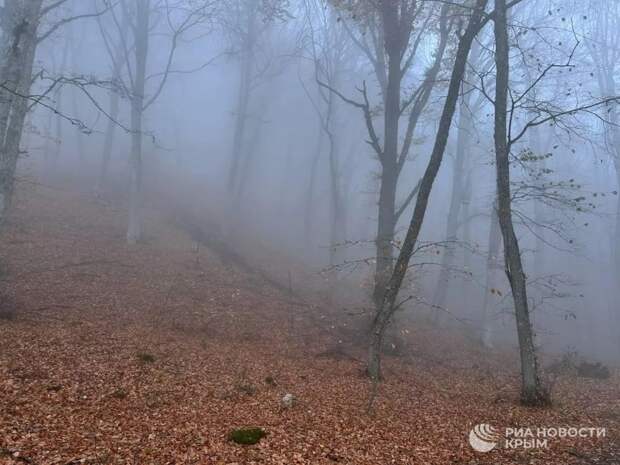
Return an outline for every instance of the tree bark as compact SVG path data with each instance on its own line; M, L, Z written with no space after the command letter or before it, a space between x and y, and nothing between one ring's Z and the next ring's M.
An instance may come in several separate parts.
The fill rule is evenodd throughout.
M540 380L535 346L528 305L526 277L523 268L518 241L513 227L511 204L509 155L510 149L507 132L507 101L509 81L509 53L506 0L495 0L495 26L494 30L496 46L495 61L496 65L495 122L494 134L497 180L497 212L503 239L504 247L505 272L510 283L513 297L520 352L522 381L521 390L521 402L526 405L543 405L549 402L549 397Z
M131 100L131 132L130 183L130 193L127 238L128 244L134 244L141 240L143 235L141 214L142 194L142 156L143 130L142 126L143 120L146 64L149 42L150 0L136 0L135 50L136 67Z
M384 140L383 155L381 161L381 171L378 216L378 226L376 240L376 254L375 281L373 295L374 301L378 309L382 301L392 272L394 256L393 242L396 224L396 193L398 177L398 157L400 106L402 78L401 64L404 51L403 47L407 46L402 39L397 9L390 2L384 1L382 7L382 23L385 47L387 58L387 83L385 92L384 113Z
M6 87L0 91L0 223L4 221L11 203L14 189L15 173L20 152L19 148L25 119L28 108L28 101L24 96L28 95L30 91L33 65L37 43L37 32L42 5L42 0L34 0L27 2L13 0L6 2L3 13L6 26L5 30L2 63L0 69L0 81Z

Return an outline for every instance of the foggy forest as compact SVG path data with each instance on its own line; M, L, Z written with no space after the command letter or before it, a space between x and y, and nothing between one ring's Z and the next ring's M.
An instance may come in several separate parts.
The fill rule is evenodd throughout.
M620 0L0 0L0 464L245 464L620 465L620 33Z

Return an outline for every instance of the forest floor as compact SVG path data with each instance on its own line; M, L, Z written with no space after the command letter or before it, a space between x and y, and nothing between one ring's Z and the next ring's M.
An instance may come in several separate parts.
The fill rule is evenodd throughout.
M446 342L446 349L432 357L424 335L414 327L409 333L415 350L407 356L385 358L385 381L379 386L373 414L366 414L370 385L362 373L363 347L338 350L343 324L337 317L338 309L329 310L291 295L202 249L199 262L190 238L158 215L150 215L146 223L149 240L132 248L124 244L124 211L83 193L28 185L20 190L12 220L0 237L1 290L0 323L0 464L341 464L364 465L410 464L620 464L620 391L617 371L608 380L588 380L568 376L556 378L553 388L554 406L546 409L528 409L518 405L518 373L513 358L506 364L500 356L489 361L473 348L465 357L457 342ZM469 430L480 422L497 427L605 427L607 437L550 439L547 448L532 449L499 447L488 453L475 452L468 443ZM230 429L242 426L261 426L268 434L255 446L241 446L227 440ZM286 392L297 398L294 407L284 410L279 402Z

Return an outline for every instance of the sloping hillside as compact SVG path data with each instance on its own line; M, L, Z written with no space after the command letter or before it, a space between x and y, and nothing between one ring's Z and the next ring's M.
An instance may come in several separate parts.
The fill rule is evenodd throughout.
M124 244L124 213L81 193L30 185L20 192L13 219L1 236L2 298L0 313L0 463L59 464L336 464L368 465L389 464L620 464L618 437L620 410L617 374L605 381L557 378L554 388L555 407L547 410L528 410L517 405L517 373L509 369L493 372L482 359L479 364L466 367L423 356L426 347L418 346L413 356L387 359L385 382L380 385L374 415L365 414L370 386L362 374L363 348L339 349L342 322L334 320L336 311L299 298L202 247L199 256L189 235L152 211L145 226L151 236L147 242L131 248ZM473 451L466 439L471 428L480 422L503 426L538 427L592 426L608 428L606 439L554 439L545 450L497 450L484 454ZM239 446L226 439L231 428L260 425L268 435L255 446ZM297 398L292 409L283 409L279 402L286 392Z

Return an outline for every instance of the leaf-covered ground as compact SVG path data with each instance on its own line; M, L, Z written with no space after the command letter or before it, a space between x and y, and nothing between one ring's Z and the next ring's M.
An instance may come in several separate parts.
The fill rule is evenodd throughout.
M411 327L412 355L386 358L386 381L380 385L373 416L366 413L370 385L361 374L363 349L333 350L339 344L337 309L328 310L290 296L202 249L199 263L191 241L173 225L153 214L147 219L148 242L134 247L123 245L124 211L80 193L30 186L20 192L13 220L0 237L2 300L0 304L0 463L7 464L335 464L374 465L401 464L620 464L620 392L617 372L608 380L598 381L561 377L554 382L554 407L540 411L518 406L518 380L514 358L505 363L467 356L449 340L439 353L425 346L423 334ZM590 426L607 428L607 438L551 440L548 450L495 450L486 454L473 452L467 439L471 427L484 421L497 427ZM240 446L226 440L231 428L260 425L268 434L255 446ZM281 409L280 398L290 391L298 400L292 409Z

